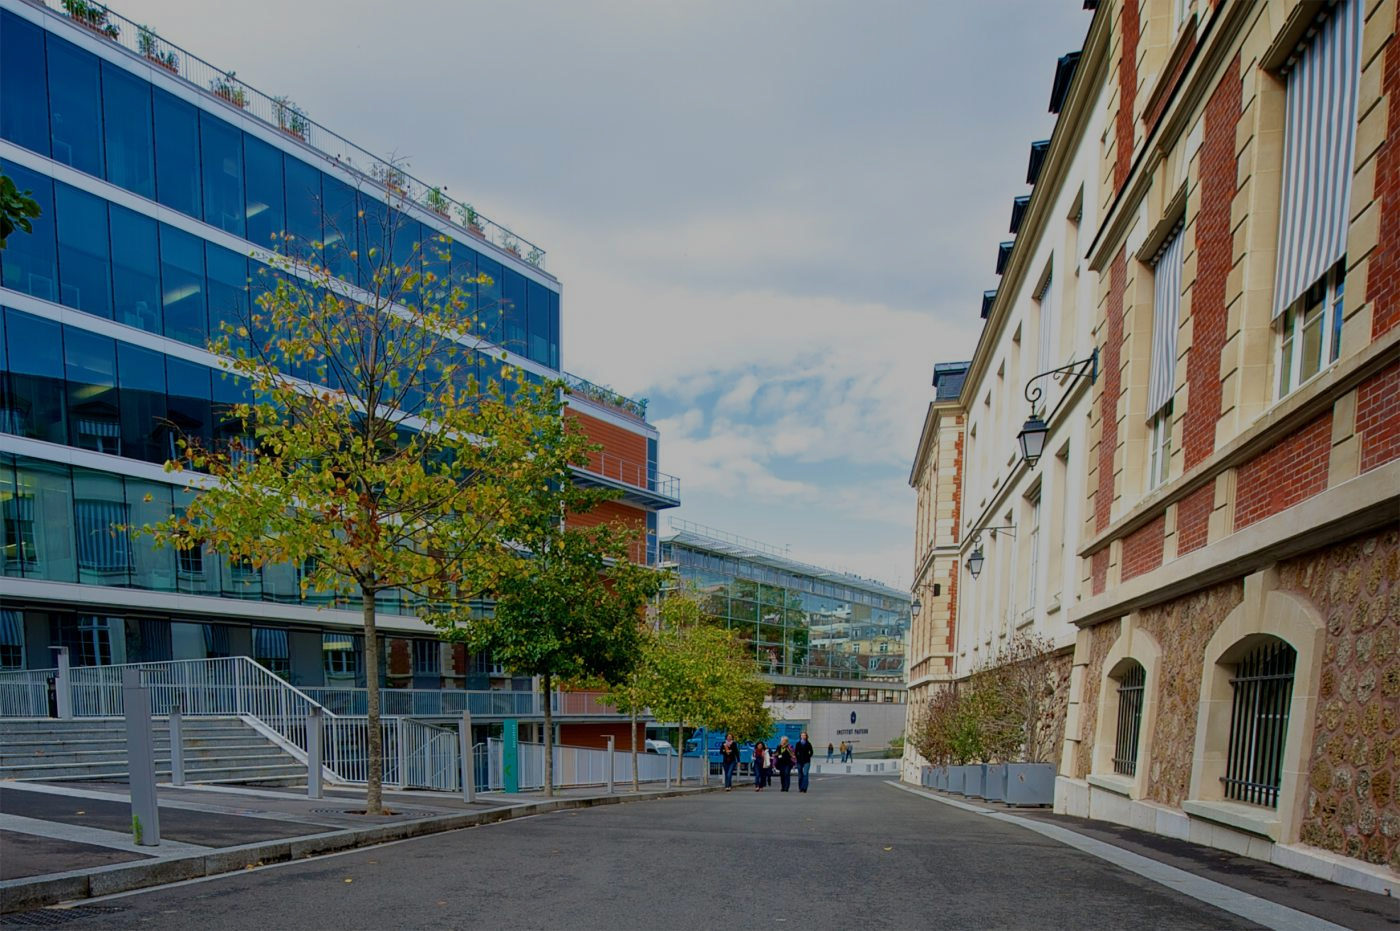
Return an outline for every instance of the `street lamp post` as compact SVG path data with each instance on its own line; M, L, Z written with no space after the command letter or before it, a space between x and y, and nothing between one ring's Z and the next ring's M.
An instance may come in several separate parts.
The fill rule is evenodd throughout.
M966 567L971 577L975 580L980 576L985 560L983 548L980 542L980 536L983 531L979 530L972 538L974 548L966 563ZM994 540L998 532L1006 533L1014 539L1015 535L1015 526L1011 525L983 528Z
M1043 419L1039 414L1037 406L1043 396L1043 390L1038 383L1041 379L1058 374L1068 375L1072 378L1088 378L1091 385L1097 381L1099 352L1096 346L1089 358L1037 374L1026 383L1024 395L1031 406L1031 413L1017 437L1023 459L1028 467L1033 468L1042 454L1049 429L1048 422L1052 420L1064 399L1063 395L1053 412Z

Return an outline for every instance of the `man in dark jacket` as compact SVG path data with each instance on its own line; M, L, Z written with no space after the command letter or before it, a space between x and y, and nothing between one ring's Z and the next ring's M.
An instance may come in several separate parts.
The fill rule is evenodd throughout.
M799 792L807 793L809 784L809 771L814 752L814 748L809 739L808 733L804 730L794 748L799 777Z

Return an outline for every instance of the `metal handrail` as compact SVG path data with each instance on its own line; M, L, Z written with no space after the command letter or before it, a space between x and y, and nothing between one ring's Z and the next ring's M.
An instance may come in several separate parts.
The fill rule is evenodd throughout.
M659 494L677 500L680 494L680 479L676 476L659 471L650 465L636 462L601 449L590 454L588 466L576 467L581 471Z
M561 373L570 393L575 394L582 398L601 404L645 422L647 413L648 400L644 398L640 399L632 399L615 391L609 387L597 384L570 373Z
M390 206L414 205L457 228L544 272L546 253L541 247L477 212L473 206L447 196L443 187L428 184L408 174L401 164L382 159L309 118L287 97L274 97L257 90L231 72L223 71L139 24L91 0L73 5L74 13L69 13L61 0L27 0L52 15L65 18L162 69L222 104L245 112L304 145L327 160L384 189ZM85 19L78 10L90 10Z

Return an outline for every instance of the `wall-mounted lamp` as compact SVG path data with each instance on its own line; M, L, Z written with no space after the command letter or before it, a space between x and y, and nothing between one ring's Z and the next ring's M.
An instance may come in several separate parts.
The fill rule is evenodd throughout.
M985 560L983 549L980 543L980 530L973 538L974 549L967 561L966 567L971 577L975 580L980 576ZM994 540L998 532L1004 532L1015 539L1015 525L1006 525L996 527L984 528Z
M1043 395L1043 390L1037 383L1040 379L1058 374L1068 375L1072 378L1088 378L1091 385L1097 381L1099 352L1096 346L1088 359L1072 362L1064 366L1035 375L1026 383L1025 396L1031 407L1031 414L1018 435L1018 443L1027 466L1033 468L1042 454L1049 429L1048 424L1058 410L1059 404L1044 420L1038 415L1037 406ZM1062 395L1059 403L1063 403L1066 395Z
M911 616L917 618L921 611L922 607L921 600L917 597L915 597L910 606L910 610Z

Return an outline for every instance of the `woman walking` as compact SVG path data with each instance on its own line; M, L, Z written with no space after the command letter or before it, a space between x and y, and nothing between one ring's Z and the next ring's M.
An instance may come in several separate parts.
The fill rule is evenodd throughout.
M796 762L795 754L788 737L783 736L774 754L775 765L778 770L781 784L781 791L786 793L790 790L792 770Z
M732 787L733 777L740 760L740 750L731 733L727 735L720 749L725 791L730 791Z
M766 745L763 741L759 741L754 746L752 766L755 780L755 791L761 791L767 783L768 769L770 764L769 755Z

